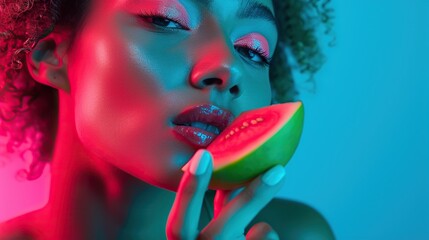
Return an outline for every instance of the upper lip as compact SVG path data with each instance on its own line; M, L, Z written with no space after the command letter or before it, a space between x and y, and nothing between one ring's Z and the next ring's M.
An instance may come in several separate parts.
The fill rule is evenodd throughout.
M180 113L173 119L173 123L177 125L189 125L193 122L199 122L207 124L212 125L218 128L221 133L232 121L234 117L230 111L223 109L214 105L208 104L202 104L200 105L194 106L186 109Z

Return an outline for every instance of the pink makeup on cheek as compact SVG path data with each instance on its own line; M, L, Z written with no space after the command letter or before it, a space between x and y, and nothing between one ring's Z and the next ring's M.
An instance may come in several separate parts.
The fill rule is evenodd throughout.
M265 37L264 37L260 34L256 33L253 33L246 35L237 40L235 44L238 45L242 46L246 46L252 49L262 49L264 52L266 56L265 57L269 58L270 54L270 50L268 42Z

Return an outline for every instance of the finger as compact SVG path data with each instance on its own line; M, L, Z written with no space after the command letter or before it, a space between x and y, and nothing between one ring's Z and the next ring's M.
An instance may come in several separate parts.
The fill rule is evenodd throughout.
M216 218L221 211L224 206L225 206L243 190L244 190L244 186L243 188L241 188L233 190L220 190L216 191L216 194L214 200L214 218Z
M285 172L284 171L284 166L278 165L269 170L265 173L254 180L236 197L226 205L215 220L209 223L209 225L202 231L209 233L204 235L215 235L220 232L227 235L236 236L238 231L242 231L241 234L243 234L245 228L256 215L276 194L281 188L283 184Z
M280 240L279 236L278 235L272 227L268 224L264 222L261 222L256 224L250 229L246 235L246 240Z
M212 171L212 158L210 153L206 150L201 149L197 151L190 161L191 162L190 166L186 171L181 181L172 207L167 221L166 232L168 239L195 239L198 234L198 223L205 191L207 190Z

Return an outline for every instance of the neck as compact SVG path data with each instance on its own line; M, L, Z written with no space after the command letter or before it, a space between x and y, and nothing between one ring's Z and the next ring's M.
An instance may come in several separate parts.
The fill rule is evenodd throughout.
M158 213L166 216L160 220L166 219L174 197L174 193L151 186L133 177L103 161L95 156L91 156L83 147L76 132L71 104L60 105L58 132L56 138L56 145L51 168L51 188L50 199L46 209L48 215L45 229L50 229L51 239L108 239L113 236L118 236L126 228L128 233L143 227L142 223L154 221L154 213L148 210L151 205L151 201L159 201L164 198L165 209L157 209ZM132 220L136 220L140 223L135 225Z

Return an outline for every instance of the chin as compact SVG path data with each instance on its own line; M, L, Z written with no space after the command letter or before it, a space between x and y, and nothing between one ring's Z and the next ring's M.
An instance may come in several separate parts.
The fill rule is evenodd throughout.
M156 185L154 186L156 186L163 189L175 192L177 192L179 185L184 173L180 170L179 170L180 171L179 173L171 174L168 178Z
M165 173L164 174L155 176L151 174L152 175L138 176L134 176L137 178L141 181L152 186L166 190L174 192L177 192L181 179L183 175L183 172L179 169L178 171Z

